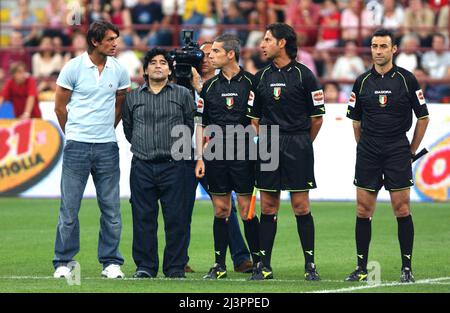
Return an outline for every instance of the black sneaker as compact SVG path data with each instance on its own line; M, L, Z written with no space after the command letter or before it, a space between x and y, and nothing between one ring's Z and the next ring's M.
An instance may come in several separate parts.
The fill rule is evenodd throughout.
M148 278L149 279L154 277L149 273L146 271L140 270L138 270L134 273L133 278L138 279L144 279Z
M319 273L317 271L316 267L314 263L310 262L305 265L305 275L304 273L305 280L310 281L319 281L320 279Z
M203 279L222 279L227 277L227 273L226 268L217 263L214 264L214 265L204 277L203 275Z
M345 281L354 282L364 282L368 280L368 276L367 269L363 269L359 267L357 267L356 270L351 273L345 280Z
M248 279L251 280L264 280L273 279L273 273L271 268L263 266L262 262L259 262L253 270L252 276Z
M400 282L403 283L414 283L415 281L414 277L410 268L406 267L402 269L401 274Z

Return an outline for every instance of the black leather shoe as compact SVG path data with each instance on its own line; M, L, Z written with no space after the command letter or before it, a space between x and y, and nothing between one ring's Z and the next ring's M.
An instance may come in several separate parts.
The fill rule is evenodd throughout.
M134 273L133 278L140 279L153 278L153 276L149 273L145 271L141 270L139 270Z
M183 272L175 272L171 273L168 277L169 278L186 278L185 273Z

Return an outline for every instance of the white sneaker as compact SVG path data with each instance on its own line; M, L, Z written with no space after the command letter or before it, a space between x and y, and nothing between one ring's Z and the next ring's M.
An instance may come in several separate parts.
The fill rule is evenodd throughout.
M69 267L65 266L59 266L55 271L53 277L56 278L65 278L70 277L71 273L71 269Z
M123 272L121 271L120 266L120 265L115 264L111 264L104 269L101 274L104 277L111 279L124 278L125 276Z

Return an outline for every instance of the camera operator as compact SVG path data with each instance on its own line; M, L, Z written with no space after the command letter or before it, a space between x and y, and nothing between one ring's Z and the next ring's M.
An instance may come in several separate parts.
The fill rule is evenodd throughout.
M232 208L230 216L228 220L229 226L229 236L228 238L230 251L234 266L235 272L247 273L252 270L252 264L249 251L242 236L236 212L235 200L233 196L232 203ZM201 76L193 66L192 68L191 87L195 90L198 106L198 110L201 110L202 103L198 103L198 96L202 89L202 84L211 78L216 75L216 70L212 65L209 56L213 42L204 42L200 47L200 49L204 54L201 65ZM189 199L188 209L192 217L192 211L194 206L196 191L199 182L211 198L207 188L208 184L205 176L199 179L195 178L195 168L196 160L193 159L187 167L188 171L188 179L190 187L192 187ZM195 150L195 143L199 143L203 141L197 135L201 133L195 130L193 146ZM193 270L187 265L184 271L189 272ZM202 127L198 123L195 128Z

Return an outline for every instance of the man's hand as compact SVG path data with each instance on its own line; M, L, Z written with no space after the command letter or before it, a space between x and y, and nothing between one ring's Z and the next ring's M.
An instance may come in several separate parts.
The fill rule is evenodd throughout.
M201 91L203 86L202 84L202 80L200 75L194 67L191 67L191 71L192 75L191 84L192 86L199 95Z
M197 160L195 170L195 174L198 179L203 178L205 174L205 165L203 160L202 159L198 159L200 160Z

